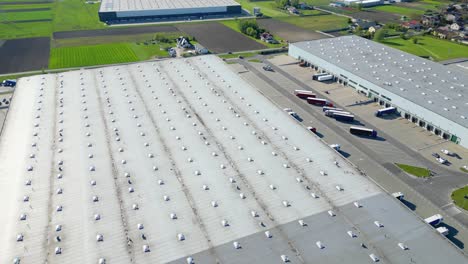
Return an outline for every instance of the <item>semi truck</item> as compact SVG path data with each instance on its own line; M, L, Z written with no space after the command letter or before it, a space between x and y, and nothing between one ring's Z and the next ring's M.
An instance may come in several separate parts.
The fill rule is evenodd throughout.
M394 192L396 193L392 193L392 196L397 199L399 200L403 200L404 198L404 194L401 192Z
M308 97L306 99L309 104L311 104L321 106L328 106L332 107L333 105L332 103L328 102L328 100L320 98Z
M333 79L333 75L328 74L326 75L320 76L316 79L321 82L326 81L328 81Z
M323 113L324 112L328 110L343 111L344 111L343 109L334 107L323 106L322 109Z
M354 115L350 114L343 114L337 113L333 116L336 120L346 122L353 122L354 120Z
M313 92L305 90L295 90L294 92L294 96L295 95L300 98L302 99L306 99L308 97L316 98L316 96Z
M434 215L429 217L423 220L428 224L434 226L436 226L440 224L443 220L443 219L442 215L438 214L436 214Z
M377 131L376 131L373 129L363 127L351 126L350 129L350 133L356 135L360 136L375 137L373 138L377 137Z
M328 73L320 73L318 74L314 74L312 77L313 80L318 80L318 77L322 76L329 75Z
M375 112L375 116L380 117L386 115L392 114L396 112L396 108L394 107L389 107L381 109L380 109Z
M352 113L344 111L332 110L327 110L326 112L325 110L325 115L329 117L334 117L335 114L346 114L350 115Z

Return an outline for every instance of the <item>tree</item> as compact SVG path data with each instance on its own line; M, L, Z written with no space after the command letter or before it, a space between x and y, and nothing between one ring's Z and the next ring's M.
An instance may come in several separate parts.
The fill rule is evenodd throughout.
M290 5L297 8L299 5L299 0L289 0L289 5Z
M276 5L277 7L282 9L287 5L289 4L289 0L275 0Z
M255 28L250 27L246 29L246 34L253 37L257 38L257 34L258 34L257 30L253 29Z
M384 39L387 33L387 30L382 28L382 29L377 30L374 35L374 40L378 42L382 42Z
M412 40L413 44L418 44L419 38L415 37L413 37Z

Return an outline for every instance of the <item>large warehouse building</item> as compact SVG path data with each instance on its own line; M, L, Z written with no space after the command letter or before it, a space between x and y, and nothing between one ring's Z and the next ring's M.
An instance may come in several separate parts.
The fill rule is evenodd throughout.
M395 106L402 116L443 138L454 142L468 148L468 76L463 72L442 65L357 36L345 36L343 37L302 42L291 44L289 50L289 55L297 59L305 61L318 71L328 72L332 74L338 82L351 87L386 106Z
M308 130L276 106L214 55L184 59L175 59L35 76L20 79L7 117L0 144L0 263L186 263L360 263L466 263L466 256L448 240L406 208L402 203L384 191Z
M233 0L179 0L175 1L167 0L144 0L140 1L126 0L102 0L99 12L99 16L100 20L105 22L118 20L167 18L182 17L202 17L212 15L230 15L241 14L242 9L240 4Z

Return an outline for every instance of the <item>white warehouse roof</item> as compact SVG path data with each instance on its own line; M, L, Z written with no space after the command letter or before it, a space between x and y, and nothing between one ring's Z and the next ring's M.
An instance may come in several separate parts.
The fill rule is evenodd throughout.
M388 91L442 116L468 129L468 75L463 72L401 51L367 39L356 36L343 36L343 37L301 42L290 44L302 49L305 53L309 53L376 85Z
M206 8L216 7L237 6L240 4L233 0L143 0L139 1L127 0L102 0L100 8L100 12L113 12L130 11L153 10L163 10L186 9L193 9Z
M284 261L311 263L371 263L372 256L384 263L465 263L464 254L392 197L383 191L324 143L228 68L224 62L214 55L185 59L176 59L36 76L20 79L7 118L0 143L0 263L11 263L15 259L25 263L141 263L277 263Z

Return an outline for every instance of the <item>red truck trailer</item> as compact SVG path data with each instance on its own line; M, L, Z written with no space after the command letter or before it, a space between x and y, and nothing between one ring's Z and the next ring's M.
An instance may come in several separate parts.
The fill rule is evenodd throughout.
M321 106L327 106L332 107L333 105L332 103L325 99L320 98L308 97L307 98L306 97L307 101L310 104Z
M302 99L307 99L305 98L310 97L315 98L316 96L313 92L305 90L295 90L294 93L296 96Z

